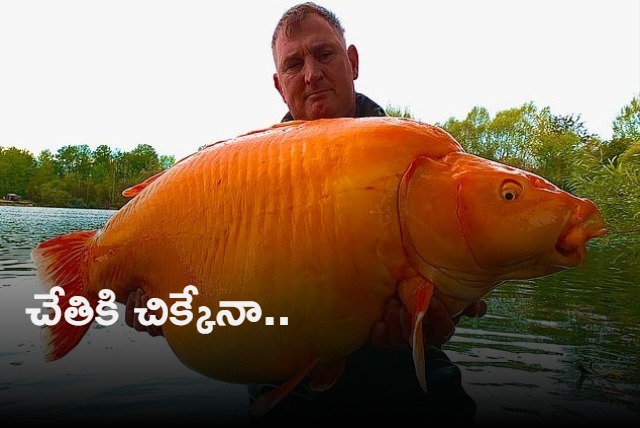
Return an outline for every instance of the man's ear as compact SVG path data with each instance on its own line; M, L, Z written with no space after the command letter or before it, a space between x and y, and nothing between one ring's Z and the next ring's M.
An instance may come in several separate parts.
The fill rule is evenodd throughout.
M347 53L349 61L351 65L353 76L353 80L356 80L358 78L359 66L359 61L358 52L355 46L354 45L350 45L347 50Z
M277 73L274 73L273 76L274 85L277 90L280 94L284 102L286 103L282 89L282 87L281 87Z

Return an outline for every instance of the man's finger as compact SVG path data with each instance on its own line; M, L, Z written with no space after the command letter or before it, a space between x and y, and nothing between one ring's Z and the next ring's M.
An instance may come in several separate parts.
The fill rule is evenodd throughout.
M412 322L412 318L409 312L404 305L400 305L398 317L400 323L402 335L401 339L398 343L398 347L404 348L410 346L412 339L412 331L413 327Z
M135 307L138 308L146 307L146 298L145 300L146 295L142 289L137 289L135 295ZM138 313L133 318L133 327L138 331L147 331L147 327L140 323ZM148 312L144 315L148 318Z
M127 297L125 308L125 321L127 326L132 327L134 326L134 309L136 305L136 292L131 292Z
M399 349L403 349L407 347L411 329L410 322L410 317L402 304L397 298L393 298L387 301L385 312L385 320L388 325L388 340L390 348Z
M386 302L383 314L383 319L375 324L372 330L371 339L374 346L379 349L405 349L408 345L407 339L409 332L405 330L410 329L408 317L406 311L402 311L402 305L397 298L391 298Z
M452 319L446 307L438 298L434 296L431 301L427 313L427 320L425 324L425 333L427 342L432 344L439 345L446 343L451 338L455 331L455 323Z
M378 349L385 349L389 348L389 343L388 336L389 334L388 329L388 325L383 321L378 321L373 327L371 336L371 340L374 346Z
M462 315L470 317L480 317L484 316L487 312L487 305L486 301L481 299L472 303L463 310Z

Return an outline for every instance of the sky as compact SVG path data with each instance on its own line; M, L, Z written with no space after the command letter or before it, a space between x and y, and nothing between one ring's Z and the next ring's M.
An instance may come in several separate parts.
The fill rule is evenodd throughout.
M127 152L140 144L151 144L160 155L174 155L177 160L197 150L201 146L279 123L287 108L273 85L274 66L270 46L273 28L284 11L300 1L269 0L221 1L174 0L0 0L0 146L26 149L36 156L46 148L54 153L63 146L86 144L93 150L101 143ZM347 43L356 45L360 58L360 74L355 87L383 106L407 107L416 119L429 123L444 123L450 116L462 120L474 106L485 107L493 118L496 113L531 102L558 115L579 115L588 131L606 140L611 137L612 122L640 91L640 0L552 0L344 1L317 1L337 14L345 27Z

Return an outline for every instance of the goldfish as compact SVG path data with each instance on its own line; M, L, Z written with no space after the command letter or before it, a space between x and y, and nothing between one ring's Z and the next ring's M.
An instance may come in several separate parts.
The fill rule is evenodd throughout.
M166 321L162 328L168 344L183 364L209 377L233 383L277 383L282 385L256 401L251 413L261 416L284 398L306 375L312 375L311 388L320 392L331 387L343 371L346 357L368 341L373 325L382 318L385 302L396 295L412 316L411 348L417 377L426 392L422 323L432 297L438 297L453 317L505 281L542 277L584 264L587 242L606 233L604 218L593 201L572 195L538 175L470 154L444 129L411 119L381 117L324 119L283 123L208 145L147 180L122 192L131 199L98 230L74 232L43 241L31 252L44 288L62 287L61 307L69 308L71 296L83 296L95 310L101 289L112 290L118 303L125 302L128 294L141 286L150 298L167 299L192 285L198 291L191 296L195 307L216 308L222 302L253 302L276 319L286 319L286 323L244 322L238 325L213 325L210 335L197 330L195 316L186 326ZM62 358L80 342L90 325L73 325L65 319L45 328L44 344L46 360Z

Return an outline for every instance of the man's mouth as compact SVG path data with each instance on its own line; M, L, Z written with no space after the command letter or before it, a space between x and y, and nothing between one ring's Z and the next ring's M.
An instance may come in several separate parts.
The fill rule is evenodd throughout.
M307 98L319 97L330 91L330 89L323 89L321 90L317 90L307 95Z

